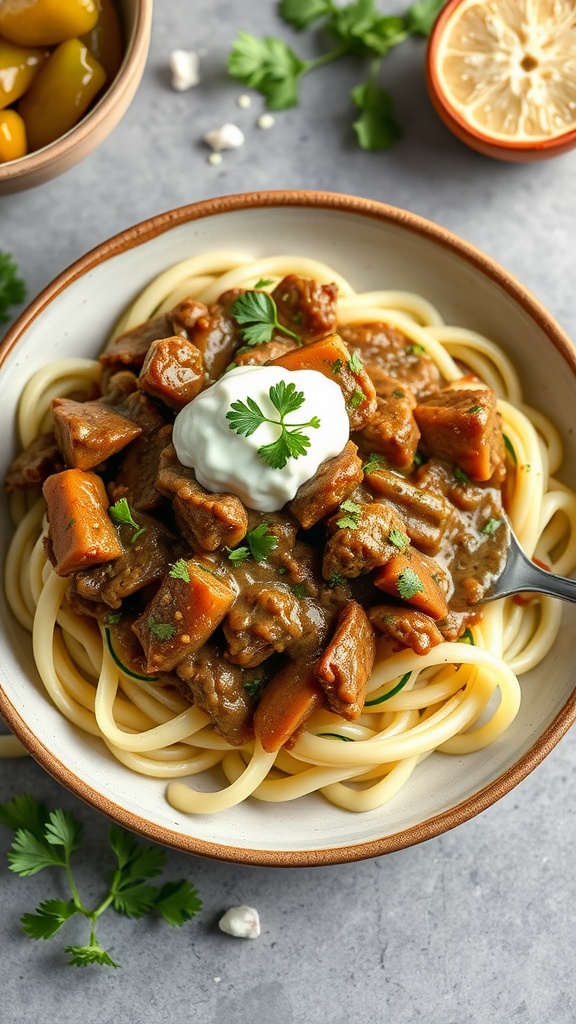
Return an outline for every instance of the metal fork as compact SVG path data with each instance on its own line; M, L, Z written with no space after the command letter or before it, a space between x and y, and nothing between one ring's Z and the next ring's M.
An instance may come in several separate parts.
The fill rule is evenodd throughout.
M482 603L521 592L542 593L568 601L576 602L576 580L557 575L538 566L526 555L508 522L509 546L501 573L493 582L479 603Z

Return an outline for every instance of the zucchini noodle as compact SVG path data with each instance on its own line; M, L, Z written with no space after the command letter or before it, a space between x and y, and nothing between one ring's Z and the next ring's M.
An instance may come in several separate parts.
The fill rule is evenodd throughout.
M257 739L240 748L230 746L212 726L209 717L173 689L124 669L93 620L76 615L66 603L68 579L58 577L47 562L42 542L45 529L43 500L18 494L11 497L11 510L16 526L5 564L5 586L10 607L17 621L31 633L36 665L47 693L60 712L81 731L98 738L126 769L166 781L167 801L183 813L214 813L251 798L266 802L291 801L316 792L346 811L368 812L395 796L429 756L461 756L498 742L518 712L521 697L518 677L540 663L553 646L560 626L560 604L549 597L534 597L521 603L511 597L485 606L482 620L458 642L443 642L422 656L407 648L391 655L385 644L380 642L363 712L355 722L344 721L325 709L315 712L299 731L290 749L267 754ZM496 393L509 456L504 499L514 529L527 553L545 562L555 573L568 574L576 564L576 495L553 477L562 462L562 442L555 427L540 413L524 405L518 373L496 342L444 321L440 313L425 297L395 290L360 293L329 265L305 257L281 256L257 259L245 253L215 252L186 260L160 274L139 296L117 324L113 337L167 310L188 296L210 304L228 289L252 287L261 278L271 290L287 273L338 284L337 323L346 325L382 322L395 327L430 355L446 381L458 380L467 370L480 376ZM46 365L30 380L21 397L17 423L23 447L50 425L51 399L88 390L100 377L100 364L94 359L66 359ZM0 756L18 756L24 750L14 737L1 738ZM204 791L184 781L205 771Z

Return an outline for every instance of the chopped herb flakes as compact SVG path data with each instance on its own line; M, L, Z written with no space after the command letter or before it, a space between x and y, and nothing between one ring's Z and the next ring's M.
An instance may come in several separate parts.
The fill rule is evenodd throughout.
M364 393L361 388L356 388L349 399L348 402L349 407L354 410L360 406L366 397Z
M407 567L404 571L399 574L397 582L397 587L400 597L405 600L409 600L418 593L422 593L425 589L424 585L416 573L411 567Z
M294 585L290 588L293 594L300 599L308 597L308 591L306 585L303 583L299 583Z
M374 472L381 468L385 461L383 457L376 453L370 453L362 468L364 475Z
M259 699L262 689L265 683L265 677L261 677L259 678L245 680L243 684L244 688L251 698L256 701Z
M489 535L493 533L501 526L502 520L495 518L490 518L483 527L481 533Z
M159 623L150 615L147 620L147 624L150 631L154 636L160 640L166 641L172 639L176 633L176 628L173 624L167 623Z
M389 534L388 540L389 538L390 543L402 551L409 545L410 541L409 537L402 531L398 529L392 529Z
M456 466L453 471L455 479L460 483L465 483L469 482L469 477L466 473Z
M362 510L362 506L348 499L340 504L340 510L346 514L337 520L337 526L341 529L347 528L352 529L357 529L359 520Z
M412 355L420 355L425 354L426 350L421 344L417 343L412 343L407 346L405 350L407 354Z
M351 373L356 374L360 373L363 369L363 363L361 359L357 353L353 353L347 363L348 367Z
M267 522L263 521L246 535L248 546L241 546L228 552L228 558L234 564L238 564L251 557L257 562L263 561L278 545L278 538L269 530Z
M331 370L334 375L339 374L342 366L342 360L340 359L336 359L332 365Z
M175 579L180 579L186 582L190 582L190 575L187 562L182 558L170 566L169 576Z
M469 414L474 414L478 413L482 411L482 406L478 405L474 405L469 409L467 410Z

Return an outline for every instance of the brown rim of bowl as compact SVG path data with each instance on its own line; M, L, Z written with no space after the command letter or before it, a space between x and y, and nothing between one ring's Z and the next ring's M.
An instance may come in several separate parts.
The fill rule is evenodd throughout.
M126 42L125 52L121 66L115 78L93 108L72 128L53 142L18 159L0 165L0 183L8 182L22 175L28 175L54 160L59 160L69 149L78 147L112 115L110 122L111 128L117 124L125 109L121 102L126 97L129 103L136 90L145 62L149 46L152 18L153 0L139 0L136 16L130 35ZM114 115L114 107L119 107L118 116Z
M576 128L547 139L531 142L513 142L485 133L471 125L450 102L440 85L437 70L437 52L442 34L455 9L461 4L464 0L448 0L435 21L427 46L426 61L426 76L428 89L432 103L437 113L447 126L461 141L485 155L499 158L503 160L522 162L556 156L573 149L576 144Z
M243 849L196 839L151 823L119 806L93 789L61 763L32 733L0 688L0 709L9 726L39 763L59 782L77 796L119 824L147 838L178 850L219 860L262 866L322 866L365 859L400 850L435 837L470 819L503 797L541 763L576 720L576 689L542 735L516 763L491 783L452 808L403 831L364 843L299 851ZM519 304L539 326L576 376L576 352L567 336L553 318L532 294L498 264L475 247L443 228L414 214L371 200L336 193L296 191L266 191L225 196L192 204L150 218L98 245L57 277L22 314L7 334L0 347L0 370L7 356L29 325L61 291L99 264L181 224L232 211L271 207L308 207L349 212L382 222L396 225L452 251L496 284Z

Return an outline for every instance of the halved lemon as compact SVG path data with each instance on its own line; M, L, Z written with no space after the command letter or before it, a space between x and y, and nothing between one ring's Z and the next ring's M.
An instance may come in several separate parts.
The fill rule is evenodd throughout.
M487 155L514 161L541 159L566 151L576 145L576 0L449 0L436 22L430 37L427 58L427 78L430 95L437 112L451 130L464 142Z

